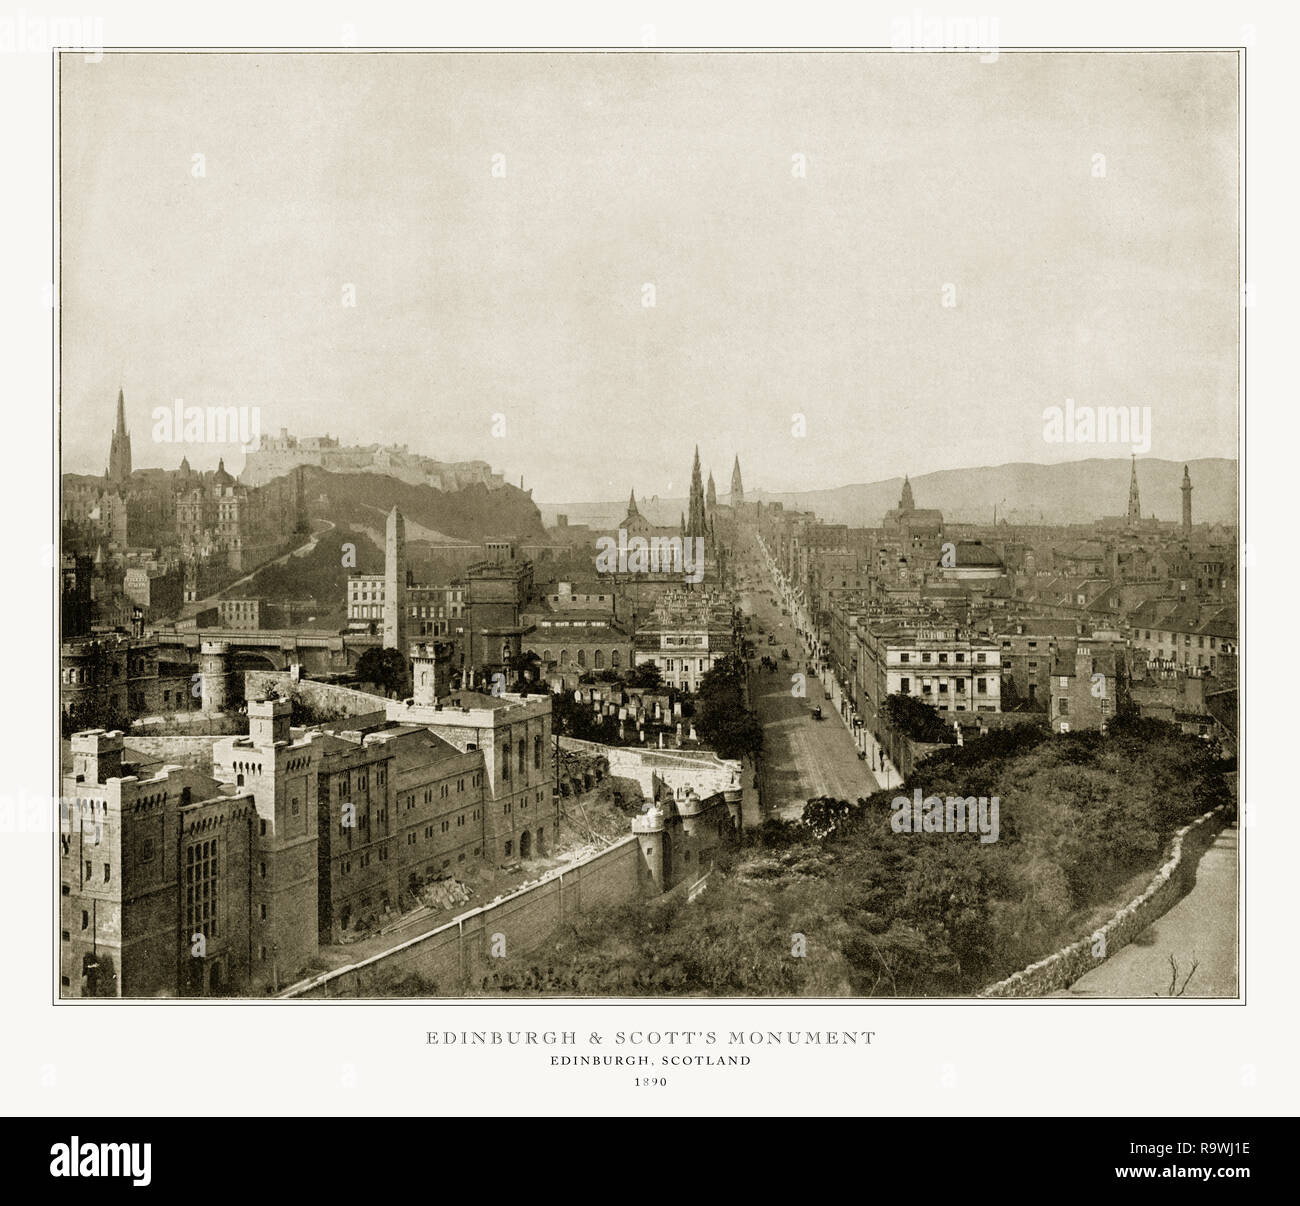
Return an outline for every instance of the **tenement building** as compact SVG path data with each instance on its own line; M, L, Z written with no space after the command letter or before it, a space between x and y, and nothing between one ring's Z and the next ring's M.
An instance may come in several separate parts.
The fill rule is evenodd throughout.
M997 642L968 632L959 626L914 627L895 623L876 626L858 625L858 686L868 725L875 729L883 702L889 694L913 695L944 712L997 712L1001 710L1001 652Z
M1096 631L1089 637L1066 643L1054 653L1050 683L1050 719L1053 732L1065 732L1101 728L1111 719L1128 708L1130 686L1127 645L1118 632Z
M635 664L657 663L665 686L696 692L704 675L734 650L734 642L731 607L723 596L677 591L666 595L660 600L648 621L637 628L634 648Z

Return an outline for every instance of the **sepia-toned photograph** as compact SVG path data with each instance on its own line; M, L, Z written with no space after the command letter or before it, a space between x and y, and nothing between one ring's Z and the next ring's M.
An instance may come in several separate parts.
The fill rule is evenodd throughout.
M57 998L320 1000L555 998L1240 1000L1242 866L1238 851L1242 62L1238 50L999 50L996 29L971 28L966 47L897 50L106 50L56 55L58 526Z

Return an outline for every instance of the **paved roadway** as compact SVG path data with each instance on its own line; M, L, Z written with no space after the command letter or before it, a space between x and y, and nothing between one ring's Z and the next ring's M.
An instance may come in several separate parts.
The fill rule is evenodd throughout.
M1238 936L1237 913L1237 826L1232 825L1222 830L1198 862L1195 883L1184 897L1129 944L1066 989L1051 995L1058 997L1128 998L1168 995L1171 975L1171 955L1179 968L1178 983L1180 989L1195 962L1196 968L1182 995L1186 997L1237 997Z
M764 569L747 566L745 571L758 587L740 590L741 608L764 630L762 635L751 632L759 658L765 654L778 660L776 673L765 672L756 660L751 678L752 703L764 728L764 747L760 770L761 791L765 815L796 819L809 798L828 796L852 801L879 789L866 761L859 758L852 738L814 676L807 675L808 653L788 618L781 615L780 605L761 592L771 585ZM807 697L794 697L792 674L804 672ZM822 705L824 720L813 719L813 708ZM779 659L783 647L791 653L789 662ZM767 645L767 633L776 635L777 644Z

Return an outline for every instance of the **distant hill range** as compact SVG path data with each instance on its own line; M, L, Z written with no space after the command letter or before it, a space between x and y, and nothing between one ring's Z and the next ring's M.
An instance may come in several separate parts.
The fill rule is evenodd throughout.
M917 507L941 509L947 521L988 524L996 516L1011 523L1087 524L1106 516L1123 516L1127 510L1130 470L1130 458L1094 459L1048 465L1024 463L940 471L910 478ZM1238 476L1236 459L1204 458L1185 462L1146 458L1136 462L1142 515L1172 522L1181 518L1181 487L1184 463L1188 466L1193 488L1193 522L1234 523L1238 514ZM898 505L903 479L893 478L884 481L793 493L746 492L746 501L781 502L787 509L812 510L825 522L878 527L885 513ZM614 526L626 513L626 500L594 503L541 504L544 520L551 525L557 513L567 514L570 523ZM655 524L677 523L687 499L638 499L639 509Z

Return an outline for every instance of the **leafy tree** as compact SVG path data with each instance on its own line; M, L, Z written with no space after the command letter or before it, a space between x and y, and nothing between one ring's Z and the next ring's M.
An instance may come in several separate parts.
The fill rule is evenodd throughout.
M803 827L819 840L823 840L834 835L842 836L854 832L862 818L866 802L862 798L855 804L829 797L820 797L808 800L802 812L801 821Z
M627 685L631 687L649 690L662 690L663 683L662 672L657 662L653 661L648 661L635 666L629 672L626 679Z
M541 685L540 658L536 651L524 650L516 657L508 668L515 678L510 689L513 693L524 694L529 692L548 691L549 689Z
M885 718L890 727L915 741L930 743L955 743L955 735L936 709L915 696L895 693L887 696L884 706Z
M375 683L387 692L399 692L406 689L409 681L409 669L406 657L399 650L388 648L370 648L358 660L355 672L358 681Z
M701 740L723 758L733 759L757 756L763 747L763 730L755 714L745 707L743 692L744 667L741 661L732 654L718 661L701 679L696 701L695 726Z
M131 724L129 713L113 708L106 701L89 698L70 705L61 715L61 732L65 738L75 732L93 728L101 728L111 731L116 730L129 731Z

